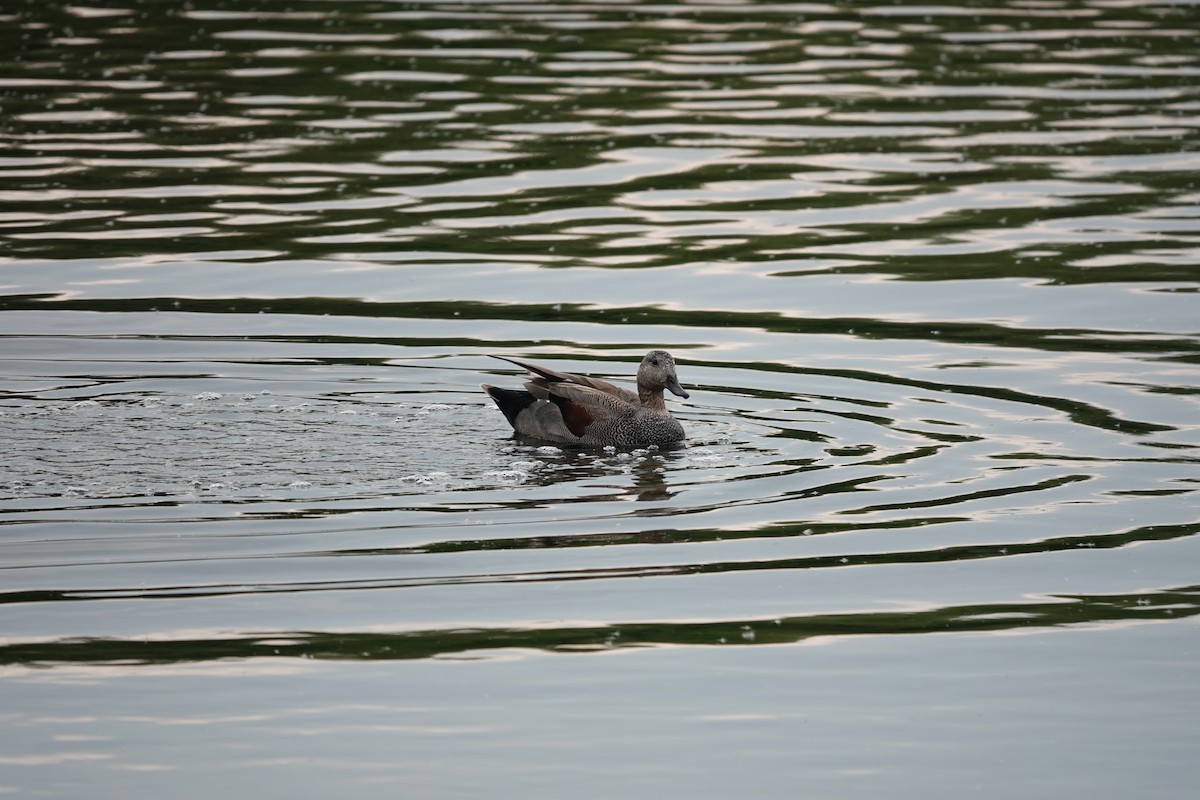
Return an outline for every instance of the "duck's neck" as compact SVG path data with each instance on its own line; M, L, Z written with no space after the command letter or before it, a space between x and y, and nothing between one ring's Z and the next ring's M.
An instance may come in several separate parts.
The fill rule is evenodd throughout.
M665 411L666 407L662 389L655 390L647 387L638 386L638 393L641 405L645 408L656 411Z

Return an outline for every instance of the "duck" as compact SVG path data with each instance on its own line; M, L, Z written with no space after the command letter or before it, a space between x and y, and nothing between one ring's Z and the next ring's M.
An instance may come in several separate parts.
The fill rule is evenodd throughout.
M666 408L664 390L685 399L690 396L678 380L674 358L666 350L656 349L646 354L638 368L636 393L597 378L568 373L507 356L491 356L527 370L532 376L520 390L481 384L481 388L489 395L517 433L533 438L560 444L628 448L670 445L685 440L685 430Z

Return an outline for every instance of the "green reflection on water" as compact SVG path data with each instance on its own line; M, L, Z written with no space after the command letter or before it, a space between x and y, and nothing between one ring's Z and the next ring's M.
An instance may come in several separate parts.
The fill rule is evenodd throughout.
M0 664L53 665L64 664L151 664L277 657L367 660L397 660L457 657L486 657L486 652L517 648L571 653L654 646L740 646L796 643L819 637L945 633L982 633L1101 623L1181 620L1200 614L1200 587L1190 586L1128 595L1063 595L1039 602L982 604L885 613L819 615L693 623L643 623L572 627L432 630L396 634L287 632L206 640L141 641L106 639L86 639L13 645L0 648Z

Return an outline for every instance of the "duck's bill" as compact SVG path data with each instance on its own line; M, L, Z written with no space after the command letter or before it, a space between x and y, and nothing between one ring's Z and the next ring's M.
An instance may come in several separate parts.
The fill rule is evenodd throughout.
M689 393L685 390L682 387L677 380L673 379L668 382L668 383L666 388L673 394L685 399L689 397Z

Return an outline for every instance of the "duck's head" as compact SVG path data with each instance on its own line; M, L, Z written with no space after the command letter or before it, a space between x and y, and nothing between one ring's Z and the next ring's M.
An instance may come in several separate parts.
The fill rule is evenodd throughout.
M688 392L682 388L677 378L675 361L669 353L663 350L652 350L643 358L638 371L637 381L639 388L643 387L655 391L668 390L675 395L684 398L689 398Z

